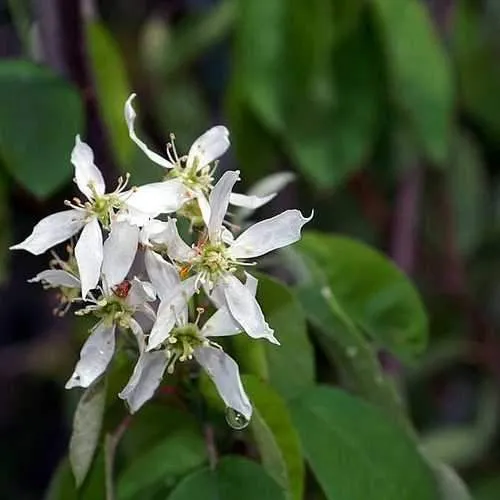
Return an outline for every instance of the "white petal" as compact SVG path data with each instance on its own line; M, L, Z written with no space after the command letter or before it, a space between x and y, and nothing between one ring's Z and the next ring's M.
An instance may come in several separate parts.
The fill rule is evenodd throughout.
M103 374L112 358L115 347L115 326L109 326L105 325L104 321L98 323L85 343L80 353L80 358L76 366L73 374L64 388L69 389L73 387L87 387Z
M166 300L172 292L172 290L180 284L180 277L175 267L164 259L157 253L147 249L145 253L145 265L149 278L157 293L161 301Z
M241 333L243 330L241 326L231 315L227 307L220 308L206 322L201 330L201 334L205 337L220 336L229 336Z
M64 270L60 269L51 269L40 272L37 276L27 281L31 283L36 282L42 282L54 287L80 288L80 280L75 276Z
M75 247L75 255L78 266L82 290L82 297L85 298L89 291L95 288L99 280L103 258L103 251L102 232L98 221L95 216L86 224Z
M142 281L135 277L135 278L131 280L131 286L126 301L128 305L135 307L146 304L145 303L154 301L156 299L156 295L154 287L148 282Z
M234 319L240 324L245 332L252 338L265 338L273 343L280 344L272 333L274 333L265 320L263 313L258 303L248 287L242 284L237 278L229 274L225 276L222 285L229 310Z
M188 302L196 290L196 275L184 281L172 291L169 297L161 303L157 313L157 318L150 334L148 346L149 351L159 346L169 335L175 324L185 324L187 321L188 308L187 307Z
M71 161L75 168L75 180L81 192L90 200L94 199L94 192L101 197L105 192L105 183L101 172L95 164L93 151L88 145L80 140L80 136L77 134L74 148L71 154ZM90 188L93 187L94 191Z
M239 171L226 171L213 189L209 197L210 211L210 218L208 226L209 239L214 243L220 240L220 235L222 228L222 223L226 214L229 202L229 198L234 185L239 179Z
M215 287L210 297L218 309L207 321L201 330L202 335L206 337L215 336L228 336L237 334L242 332L242 327L233 317L229 311L222 287ZM246 272L246 279L245 286L254 297L256 293L258 280Z
M139 235L139 230L137 226L132 225L127 222L112 222L111 231L108 237L104 243L103 252L102 275L107 287L112 287L122 282L125 278L134 260L137 251Z
M125 118L129 132L130 137L148 157L150 159L157 164L165 168L170 169L174 167L174 166L171 162L154 152L150 150L146 144L141 140L137 136L135 132L134 125L135 120L137 115L135 111L132 106L132 102L136 95L135 93L130 96L126 102L125 106L124 111Z
M195 193L203 220L206 226L208 226L210 219L210 212L211 212L209 203L205 195L201 192L196 192L198 193Z
M262 206L270 201L275 197L277 193L270 194L264 197L260 197L253 195L252 196L243 194L232 193L229 201L232 205L245 208L254 210Z
M225 243L231 246L235 239L233 234L232 234L230 230L225 227L223 227L221 233L221 240Z
M10 247L11 251L19 249L25 250L35 255L39 255L43 253L48 249L68 239L79 231L84 225L86 214L83 210L77 210L73 209L56 213L49 216L41 220L34 228L31 234L22 242Z
M172 260L182 262L190 262L196 255L196 251L185 243L180 236L177 229L176 219L169 219L167 225L167 230L159 236L151 240L155 242L166 245L168 255Z
M167 363L167 357L163 351L157 352L145 352L141 354L135 367L132 375L126 386L119 394L120 398L126 400L131 413L134 413L140 409L145 402L152 398L162 379Z
M229 132L227 128L223 126L214 126L203 134L194 142L189 151L186 166L189 169L195 166L199 170L224 154L230 146L229 136Z
M252 414L252 407L243 387L240 377L238 365L233 359L222 350L210 346L195 349L194 356L213 381L221 398L228 407L233 409L240 413L249 421Z
M125 203L128 208L133 212L135 211L147 215L152 218L160 214L175 212L193 197L190 192L181 181L175 179L162 182L147 184L126 192L121 193L120 197Z
M299 240L301 236L301 230L304 224L311 220L313 214L308 218L303 217L299 210L288 210L272 218L257 223L246 230L237 238L229 250L232 257L237 258L251 258L266 254L271 251L291 244Z
M278 172L265 177L253 185L249 190L247 194L253 196L264 197L271 194L276 194L296 178L295 174L292 172Z
M130 329L136 338L139 350L139 352L143 352L145 350L146 346L144 331L141 325L134 318L130 318L129 323Z
M150 242L163 233L167 230L167 223L156 219L152 219L147 222L141 230L139 240L141 244L145 246L149 246Z

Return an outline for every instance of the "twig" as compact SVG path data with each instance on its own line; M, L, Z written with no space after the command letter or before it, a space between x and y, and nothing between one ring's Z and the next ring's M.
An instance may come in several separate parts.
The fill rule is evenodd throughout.
M215 441L215 437L214 433L213 426L209 424L204 424L204 434L207 451L210 466L211 470L215 470L218 460L218 454Z
M131 416L126 416L117 428L114 433L105 435L105 478L106 500L115 500L114 481L114 465L116 450L122 438L129 426L131 421Z
M423 173L420 165L417 164L406 172L400 182L396 198L392 232L390 253L393 260L406 274L413 275L415 264L415 247L419 216L420 196L422 188L423 178Z

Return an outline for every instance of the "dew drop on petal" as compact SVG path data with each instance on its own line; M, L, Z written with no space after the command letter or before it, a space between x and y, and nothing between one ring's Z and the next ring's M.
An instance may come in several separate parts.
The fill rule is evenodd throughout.
M226 421L230 427L236 430L241 430L247 427L249 423L249 421L246 417L236 410L228 406L225 413Z

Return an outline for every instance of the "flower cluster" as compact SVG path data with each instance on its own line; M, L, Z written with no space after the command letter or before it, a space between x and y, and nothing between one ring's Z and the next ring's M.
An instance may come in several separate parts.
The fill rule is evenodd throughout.
M256 263L252 259L299 240L302 226L309 221L297 210L290 210L240 230L243 219L275 196L277 191L292 179L290 174L277 174L263 181L247 195L231 192L239 178L239 171L226 171L215 184L216 161L229 147L229 132L224 126L213 127L197 139L186 156L178 156L173 137L167 145L165 157L153 152L135 133L136 114L132 106L133 94L125 104L125 117L130 137L153 162L166 170L163 181L129 188L129 176L119 179L115 190L107 193L102 174L95 164L92 149L77 136L71 159L75 173L74 180L85 199L66 201L68 209L43 218L24 241L11 247L38 255L67 240L68 257L64 259L55 254L49 268L30 280L58 290L61 304L58 310L62 315L72 304L81 305L76 314L93 316L97 320L80 352L80 358L65 388L88 387L104 374L118 346L134 347L137 361L130 379L119 395L133 413L153 396L165 373L173 373L178 364L195 359L210 376L227 408L238 418L249 421L253 409L243 388L236 362L215 342L213 338L245 333L255 339L263 338L273 343L279 344L256 299L257 279L244 270ZM179 234L178 220L185 219L185 240ZM229 204L239 207L227 222Z

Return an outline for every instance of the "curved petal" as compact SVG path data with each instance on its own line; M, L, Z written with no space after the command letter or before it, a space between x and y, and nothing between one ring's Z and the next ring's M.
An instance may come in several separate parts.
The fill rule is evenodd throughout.
M251 292L248 287L242 284L236 277L228 274L221 285L223 289L229 310L234 319L238 322L246 333L253 338L265 338L274 344L279 344L278 340L274 337L273 331L266 322L260 306Z
M224 154L230 146L229 135L228 129L224 126L214 126L203 134L194 142L189 151L186 166L188 169L195 168L199 170Z
M104 321L100 321L96 326L82 348L79 361L76 366L73 374L66 384L65 388L69 389L73 387L87 387L95 381L99 376L103 374L113 356L115 345L115 325L109 326L105 325Z
M143 328L137 320L133 318L130 318L129 323L129 327L132 332L136 338L139 350L139 352L143 352L146 348L146 344L144 332Z
M137 137L134 127L135 120L137 115L132 105L132 102L136 95L134 92L126 101L124 109L124 114L130 137L146 155L150 160L163 167L169 169L173 168L174 166L171 162L149 149L145 143Z
M123 390L119 394L119 398L126 400L131 413L134 413L140 409L146 401L152 398L162 379L168 361L164 351L157 352L145 352L141 354L135 367L132 376Z
M157 313L157 318L150 334L147 351L152 351L168 338L173 327L177 324L186 324L188 315L187 306L188 302L196 290L196 276L192 276L183 282L173 290L168 298L161 303Z
M77 277L66 271L61 269L51 269L43 271L33 278L29 279L28 282L32 283L37 282L41 282L49 285L53 287L80 288L80 281Z
M297 177L293 172L278 172L265 177L254 184L248 191L247 195L253 196L264 197L271 194L276 194Z
M176 219L169 219L167 225L167 230L159 237L154 239L152 241L167 245L167 254L172 260L182 262L188 262L196 256L196 250L187 245L180 236L177 229Z
M220 240L222 228L222 224L228 208L230 194L234 185L239 179L239 171L227 171L222 176L213 189L209 197L210 213L210 217L208 226L208 230L210 241L214 243Z
M151 241L157 238L161 238L161 235L166 232L167 228L167 222L162 221L155 219L149 219L141 230L139 238L140 243L145 246L149 246Z
M90 200L94 199L94 192L101 197L105 192L105 183L102 174L94 162L94 155L92 150L85 142L81 141L80 136L77 134L74 147L71 154L71 161L75 168L75 181L80 191Z
M48 249L68 239L75 234L84 226L86 214L83 210L72 209L53 214L43 219L36 224L31 234L21 243L11 246L9 250L16 250L20 249L25 250L35 255L39 255L43 253Z
M89 291L95 288L99 280L103 258L103 245L101 228L96 217L94 217L86 224L75 247L75 256L78 266L82 290L82 297L85 298Z
M229 336L241 333L243 330L242 326L235 320L229 311L225 297L220 297L221 292L223 295L223 290L220 290L220 287L215 287L210 297L218 309L207 321L201 329L201 333L204 337L219 336ZM254 297L257 289L258 280L246 272L246 279L245 286Z
M191 192L187 189L181 181L175 179L167 181L147 184L120 194L120 198L125 202L127 208L140 213L145 214L152 218L163 213L169 213L177 211L185 203L190 200L192 196Z
M231 256L235 258L251 258L263 255L273 250L292 244L300 239L302 226L310 221L313 215L308 218L303 217L299 210L288 210L272 218L257 223L246 230L235 240L229 251Z
M174 288L180 285L180 277L175 267L164 259L157 253L147 249L145 253L145 265L149 278L159 297L162 301L168 298Z
M153 302L156 298L156 293L154 288L150 283L146 281L142 281L135 277L135 278L131 280L131 286L126 300L127 304L131 306L136 307L140 306L148 302Z
M196 192L195 195L197 199L199 208L202 216L202 218L206 226L208 226L210 219L210 213L211 211L209 203L204 193L202 192Z
M246 394L241 381L238 365L230 356L220 349L209 346L195 349L194 356L198 362L205 370L214 383L221 398L228 407L233 409L240 413L249 421L252 415L252 406Z
M107 287L111 288L124 280L131 267L136 255L138 245L139 233L139 228L126 222L113 222L111 226L111 231L108 237L104 243L103 250L102 275Z
M260 197L253 195L248 195L235 193L231 193L229 203L232 205L253 210L254 210L264 205L273 199L278 193L273 193L264 197Z

